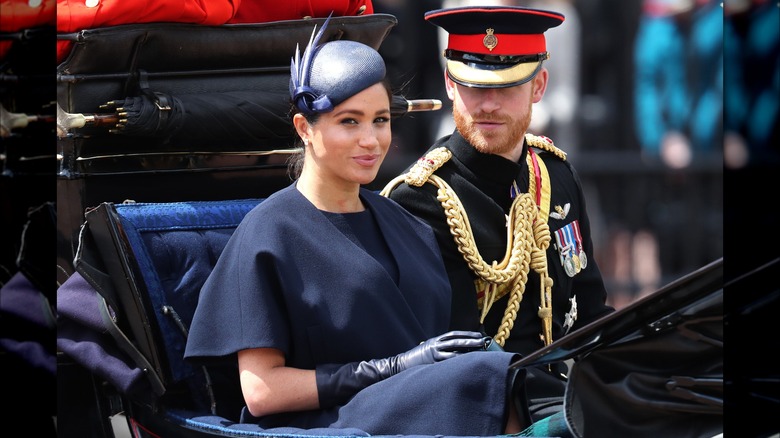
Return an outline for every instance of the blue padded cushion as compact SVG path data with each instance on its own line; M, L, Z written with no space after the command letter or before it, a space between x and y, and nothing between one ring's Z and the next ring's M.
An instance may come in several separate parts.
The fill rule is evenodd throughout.
M176 383L194 375L194 367L183 360L186 337L175 318L176 314L187 331L190 326L201 287L212 270L227 241L245 215L263 199L241 199L243 200L118 204L115 207L140 268L163 340L162 344L168 360L171 376Z
M419 435L371 435L359 429L351 428L323 428L303 429L291 427L282 427L263 429L255 424L231 422L222 417L209 415L201 416L194 413L185 411L170 410L165 413L165 417L173 423L187 429L212 435L228 437L267 438L357 438L361 437L382 438L478 438L471 436ZM562 436L568 436L568 431L562 435L549 435L523 434L519 436L532 437L560 438ZM506 437L509 435L500 435L497 437Z
M220 436L243 437L288 438L319 438L323 437L334 438L351 438L372 436L361 430L353 428L325 428L303 429L291 427L283 427L264 429L254 423L237 423L218 416L208 415L199 415L193 412L177 410L169 410L164 414L168 420L185 428ZM412 438L408 435L403 438Z

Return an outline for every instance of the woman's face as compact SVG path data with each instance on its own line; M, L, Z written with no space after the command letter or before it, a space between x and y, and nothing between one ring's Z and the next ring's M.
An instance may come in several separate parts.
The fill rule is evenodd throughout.
M333 111L320 115L318 121L307 128L309 146L305 155L304 173L315 172L314 177L333 187L346 187L356 184L368 184L374 180L390 146L391 140L390 104L387 90L382 84L378 83L358 93L335 107Z

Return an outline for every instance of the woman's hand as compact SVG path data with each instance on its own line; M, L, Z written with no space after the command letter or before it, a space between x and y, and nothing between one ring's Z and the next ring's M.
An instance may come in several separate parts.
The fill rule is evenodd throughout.
M478 350L484 350L490 338L478 332L464 331L452 331L429 339L409 350L392 357L338 365L334 364L318 366L316 370L316 380L319 397L320 407L324 408L344 403L365 387L390 377L414 366L430 364L448 359L467 352Z
M465 331L451 331L444 334L431 338L410 350L388 359L392 368L392 375L417 365L429 364L448 359L467 352L478 350L484 350L490 339L490 338L479 332Z

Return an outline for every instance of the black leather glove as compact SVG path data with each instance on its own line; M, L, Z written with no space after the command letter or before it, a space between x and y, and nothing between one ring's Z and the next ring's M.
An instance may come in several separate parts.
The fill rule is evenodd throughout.
M316 371L316 381L319 395L320 409L343 404L358 392L368 386L415 366L435 363L467 352L486 349L490 338L479 332L463 331L452 331L442 335L436 336L405 352L392 357L344 364L329 364L317 366Z

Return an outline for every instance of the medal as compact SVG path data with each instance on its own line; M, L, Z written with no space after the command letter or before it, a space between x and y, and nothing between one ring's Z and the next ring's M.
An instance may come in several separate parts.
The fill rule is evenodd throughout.
M586 254L583 248L582 239L579 228L579 222L575 220L554 232L557 244L557 247L562 265L566 273L571 277L577 274L587 267L588 262Z
M574 235L577 245L577 251L579 256L581 269L586 269L588 260L582 244L583 239L580 230L578 221L575 221L572 223L573 227Z
M577 272L576 273L576 268L573 260L571 256L566 256L563 262L563 266L566 273L569 277L573 277Z
M581 264L581 269L585 269L587 266L587 262L588 260L586 254L584 250L581 250L579 254L580 266Z
M571 258L572 258L573 263L574 267L576 273L579 273L581 271L581 267L580 258L577 254L572 254Z
M579 261L574 261L578 256L574 253L576 246L573 240L574 235L571 229L571 224L568 224L562 228L554 232L557 244L560 260L566 274L570 277L576 275L578 271Z

